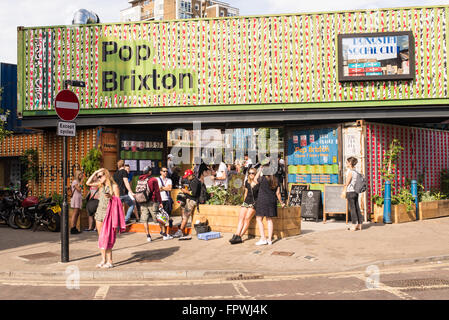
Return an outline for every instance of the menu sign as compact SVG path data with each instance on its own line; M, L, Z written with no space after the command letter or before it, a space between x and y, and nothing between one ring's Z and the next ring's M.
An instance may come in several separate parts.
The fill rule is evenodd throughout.
M414 38L412 32L408 31L402 32L373 33L365 34L342 34L338 35L339 62L339 81L354 81L387 80L414 79L415 72L414 65Z

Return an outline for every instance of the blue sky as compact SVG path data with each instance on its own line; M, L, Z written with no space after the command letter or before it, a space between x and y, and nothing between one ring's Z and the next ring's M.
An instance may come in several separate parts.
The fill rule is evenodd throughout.
M82 8L94 11L100 16L101 23L118 22L120 11L130 6L127 0L73 0L69 1L53 0L0 0L0 39L1 43L0 50L0 62L13 63L17 61L16 54L17 46L16 42L17 26L43 26L71 24L74 12ZM368 9L402 7L449 4L449 0L391 0L387 1L381 0L317 0L311 1L289 0L222 0L240 9L240 15L254 15L311 12L330 11L360 9Z

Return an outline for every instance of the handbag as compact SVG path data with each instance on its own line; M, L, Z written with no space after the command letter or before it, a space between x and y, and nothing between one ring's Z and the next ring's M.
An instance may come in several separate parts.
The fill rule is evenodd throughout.
M99 201L98 199L94 199L94 198L97 193L99 189L97 187L97 189L91 198L91 194L90 190L88 194L86 197L86 210L91 214L95 213L97 209Z
M159 211L156 216L156 220L160 223L165 225L169 220L169 216L167 212L162 208L160 208Z

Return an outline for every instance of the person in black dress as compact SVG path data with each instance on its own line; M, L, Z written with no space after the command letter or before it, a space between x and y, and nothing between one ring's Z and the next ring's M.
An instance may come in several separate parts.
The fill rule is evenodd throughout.
M247 230L250 222L256 212L255 207L258 191L259 186L255 178L256 174L256 169L252 168L249 171L248 178L245 184L244 202L242 204L239 216L239 220L236 233L233 236L233 237L229 240L231 244L243 243L242 237Z
M258 196L256 202L256 219L259 229L261 237L256 245L272 245L273 225L272 218L277 216L277 199L281 203L282 207L286 207L281 198L279 183L277 179L273 174L268 166L263 166L259 171L256 176L259 186ZM268 232L268 238L265 238L265 234L263 222L264 217L266 216ZM262 175L264 171L267 175Z

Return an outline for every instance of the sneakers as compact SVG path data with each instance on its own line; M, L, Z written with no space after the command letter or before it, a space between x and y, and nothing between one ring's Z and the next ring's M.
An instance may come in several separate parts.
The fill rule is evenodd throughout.
M168 235L163 236L163 240L170 240L174 238L170 235L168 234L167 234Z
M267 245L268 243L269 242L265 239L261 239L257 242L256 243L257 246L263 245ZM271 245L271 240L270 243Z
M182 237L183 235L183 234L182 230L179 229L173 236L173 237L178 238Z
M236 235L235 235L228 241L232 244L234 244L243 243L242 238L240 236Z
M77 229L74 227L75 228L71 228L70 233L73 234L80 234L81 232Z
M147 235L147 242L151 242L152 240L151 235Z

